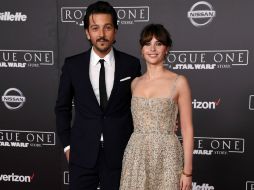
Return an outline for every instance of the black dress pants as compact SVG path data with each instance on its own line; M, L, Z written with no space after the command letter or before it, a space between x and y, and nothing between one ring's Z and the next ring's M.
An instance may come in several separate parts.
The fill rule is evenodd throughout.
M72 190L97 190L97 188L101 190L119 190L121 172L121 168L116 169L112 169L108 167L105 160L104 149L102 143L100 149L100 150L95 168L86 168L70 163L69 167L70 173L70 180L69 189Z

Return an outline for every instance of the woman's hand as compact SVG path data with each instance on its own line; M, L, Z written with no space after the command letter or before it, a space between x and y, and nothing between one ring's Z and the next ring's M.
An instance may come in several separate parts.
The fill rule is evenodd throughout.
M180 183L180 190L191 190L192 188L192 176L189 176L187 173L187 175L183 173L181 174Z

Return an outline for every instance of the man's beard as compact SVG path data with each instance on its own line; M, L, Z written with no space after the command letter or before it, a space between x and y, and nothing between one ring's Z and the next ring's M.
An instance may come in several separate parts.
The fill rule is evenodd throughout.
M98 51L102 52L106 52L111 48L112 44L109 44L109 40L103 37L100 38L96 40L96 44L101 43L103 43L103 45L96 45L95 47Z

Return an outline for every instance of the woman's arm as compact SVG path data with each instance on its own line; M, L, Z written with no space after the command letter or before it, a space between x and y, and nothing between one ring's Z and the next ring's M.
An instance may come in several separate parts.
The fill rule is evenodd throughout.
M193 133L192 112L192 103L191 92L187 79L183 76L182 76L178 79L177 86L178 96L178 100L180 119L181 132L183 141L184 160L184 164L183 173L181 179L181 183L182 189L187 189L191 187L192 177L191 179L192 172L193 156L193 152L194 140Z

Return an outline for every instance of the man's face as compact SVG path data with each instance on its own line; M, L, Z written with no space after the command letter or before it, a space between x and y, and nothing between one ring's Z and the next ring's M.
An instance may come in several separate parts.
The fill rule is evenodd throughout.
M94 48L94 50L100 57L104 57L111 49L113 43L114 43L117 29L116 31L113 24L111 15L109 14L97 13L99 14L93 14L89 16L89 25L87 30L86 28L86 35L88 39L89 40L90 40Z

